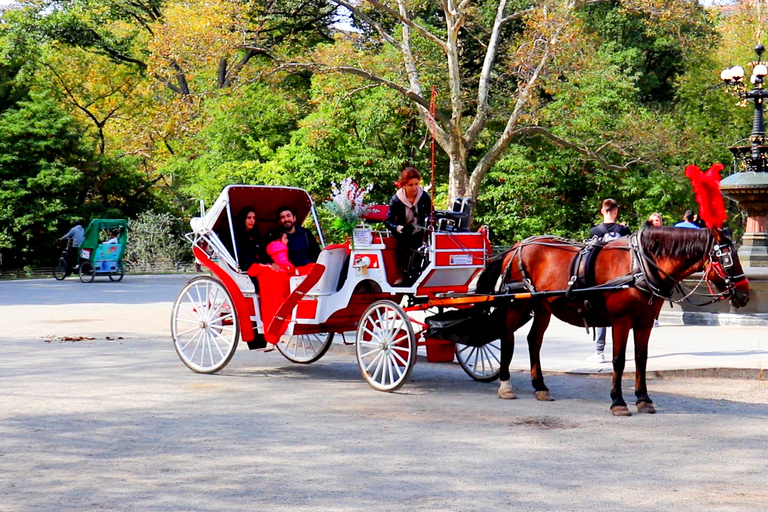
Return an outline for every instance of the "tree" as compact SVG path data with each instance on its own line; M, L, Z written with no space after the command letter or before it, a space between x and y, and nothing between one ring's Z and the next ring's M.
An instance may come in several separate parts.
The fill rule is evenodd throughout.
M8 257L3 259L5 264L9 261L35 263L50 262L55 239L68 229L73 220L85 221L96 216L130 216L155 205L151 184L140 174L94 152L84 140L84 130L74 119L61 110L51 98L42 94L32 93L29 101L24 101L0 114L0 223L0 247Z
M331 0L350 11L362 33L348 35L344 44L337 43L331 52L314 52L310 59L292 59L277 55L283 61L280 70L307 69L320 73L343 73L353 75L368 83L393 89L414 103L424 124L434 128L437 141L449 158L449 200L466 195L476 200L484 178L514 140L527 135L539 136L597 162L606 169L623 170L641 158L630 154L620 163L613 163L602 156L603 145L596 147L563 138L541 123L541 110L549 101L548 85L554 89L558 81L567 81L570 72L577 68L583 32L577 15L586 3L574 0L517 2L506 0L481 2L446 0L433 9L434 4L401 0L395 2ZM629 0L623 5L647 14L672 37L684 38L705 19L703 10L691 2L636 2ZM433 120L429 113L430 103L426 84L438 82L447 93L447 100L440 103ZM399 74L381 62L399 62Z

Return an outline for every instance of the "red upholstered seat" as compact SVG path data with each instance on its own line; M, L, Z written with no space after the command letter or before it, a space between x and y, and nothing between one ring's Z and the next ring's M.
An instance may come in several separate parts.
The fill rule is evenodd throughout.
M368 221L378 222L382 222L386 219L389 209L388 205L368 205L368 211L362 215L362 219Z

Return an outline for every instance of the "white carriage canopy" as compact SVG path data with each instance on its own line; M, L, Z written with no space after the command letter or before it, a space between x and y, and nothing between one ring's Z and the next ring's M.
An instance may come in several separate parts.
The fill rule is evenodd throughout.
M227 236L230 231L228 215L226 205L230 204L231 216L233 221L242 208L248 206L252 207L257 213L256 227L260 237L278 226L277 217L277 209L284 207L290 207L295 213L297 220L297 225L302 225L311 212L313 203L307 192L300 188L253 185L230 185L224 189L217 200L202 219L193 219L192 225L194 232L205 232L214 230L217 234Z

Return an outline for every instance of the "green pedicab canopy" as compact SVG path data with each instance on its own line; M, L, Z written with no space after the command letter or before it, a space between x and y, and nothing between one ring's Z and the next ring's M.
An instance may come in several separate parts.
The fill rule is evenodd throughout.
M80 246L81 255L83 249L90 250L89 260L93 261L96 251L99 245L99 233L103 230L108 232L115 229L119 230L118 240L120 245L120 250L117 261L122 261L125 252L127 239L128 225L127 220L121 219L94 219L89 224L85 231L85 237L83 242Z

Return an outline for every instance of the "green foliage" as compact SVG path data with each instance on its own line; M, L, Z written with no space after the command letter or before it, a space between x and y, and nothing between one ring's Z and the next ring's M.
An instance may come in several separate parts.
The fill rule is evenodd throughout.
M191 253L189 247L182 235L184 227L182 220L168 213L159 213L145 212L129 223L130 234L125 259L126 263L134 270L150 270L158 268L176 268L181 262L191 259Z
M145 177L136 171L125 168L120 163L97 155L84 141L82 127L71 117L65 114L48 96L32 93L30 101L18 102L17 107L0 114L0 223L0 247L6 255L6 261L23 260L39 263L48 263L57 237L68 230L73 220L87 221L92 216L120 216L134 213L153 206L154 200Z

